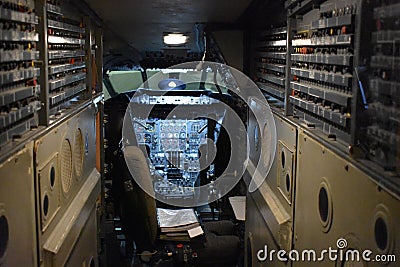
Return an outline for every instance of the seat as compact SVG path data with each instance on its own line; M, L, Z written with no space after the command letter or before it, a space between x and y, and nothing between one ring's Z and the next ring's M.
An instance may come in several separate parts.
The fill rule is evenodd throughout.
M156 200L150 195L154 195L154 191L147 161L141 149L136 146L126 146L123 150L126 160L128 164L123 175L123 190L120 197L122 202L121 218L123 226L126 230L126 234L135 241L138 251L153 251L160 247L160 243L165 242L158 239L158 229L156 205ZM231 266L236 264L239 253L240 245L240 240L235 234L235 225L230 221L203 222L204 238L196 239L190 242L190 246L197 253L196 265L203 266L206 264L218 264L219 267L227 264ZM136 181L140 181L141 188ZM131 172L134 177L131 177Z

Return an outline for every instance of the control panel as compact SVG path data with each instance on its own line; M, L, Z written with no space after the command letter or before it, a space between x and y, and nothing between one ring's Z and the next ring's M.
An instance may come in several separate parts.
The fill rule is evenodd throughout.
M145 120L139 119L134 119L134 128L137 140L139 146L145 146L151 163L150 167L153 178L154 189L156 194L165 198L194 198L194 187L201 171L199 149L202 144L206 144L207 132L207 119L197 119L193 120L179 119L168 119L164 120L158 119L149 119Z

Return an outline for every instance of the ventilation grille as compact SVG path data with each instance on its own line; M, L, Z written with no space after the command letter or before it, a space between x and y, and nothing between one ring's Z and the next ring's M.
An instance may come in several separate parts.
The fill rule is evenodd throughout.
M70 190L72 181L72 152L70 142L67 138L63 142L62 146L61 155L61 176L62 188L65 193L66 193Z

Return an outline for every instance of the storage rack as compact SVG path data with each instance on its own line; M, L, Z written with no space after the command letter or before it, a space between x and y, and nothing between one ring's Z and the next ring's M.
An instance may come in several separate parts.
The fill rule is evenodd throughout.
M357 44L356 15L358 11L356 1L338 2L328 0L319 6L314 6L310 9L305 5L300 5L307 13L302 13L300 20L298 18L302 9L300 8L294 13L297 17L295 26L291 29L294 33L290 58L291 62L290 81L288 90L290 94L289 101L293 107L293 114L309 126L320 129L330 137L350 145L354 143L355 121L355 112L358 87L354 71L357 64L357 57L354 53ZM294 6L288 3L289 8Z
M286 27L280 27L265 31L260 33L256 43L256 51L254 67L255 70L254 75L256 84L265 94L270 101L278 101L278 103L283 103L285 99L285 89L286 57L287 34Z
M399 120L400 116L400 78L398 74L400 69L400 31L397 24L400 16L400 5L399 1L391 1L391 3L386 5L378 6L373 9L374 28L371 35L373 54L370 60L369 91L368 96L369 120L370 124L367 128L365 141L365 145L368 147L370 158L387 170L400 174L398 154L400 149L400 124Z
M38 111L41 107L37 97L40 90L37 78L40 74L39 68L35 65L35 61L39 58L39 53L36 48L38 40L38 33L36 27L38 23L38 18L35 13L35 4L33 0L19 1L15 0L1 1L0 8L0 111L0 148L27 132L33 127L37 127L38 123Z
M67 11L61 5L62 2L56 1L47 1L47 6L48 48L48 66L49 98L49 113L52 118L73 103L75 103L86 89L86 66L85 35L86 33L83 18L73 14L63 14Z
M102 94L102 31L99 23L82 14L88 14L86 10L69 1L51 0L8 0L0 2L0 152L0 159L5 159L23 148L27 141L31 140L45 132L48 126L55 125L89 102L97 101Z

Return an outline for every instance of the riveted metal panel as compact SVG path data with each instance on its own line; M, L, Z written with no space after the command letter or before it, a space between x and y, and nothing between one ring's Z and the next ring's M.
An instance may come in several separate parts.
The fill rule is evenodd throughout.
M34 180L33 167L33 143L31 142L26 144L24 148L0 164L0 266L37 266L35 210Z
M400 214L400 202L383 190L364 173L354 166L304 133L299 133L299 139L298 170L296 178L296 200L294 230L294 248L300 251L307 249L313 249L317 251L317 255L324 249L332 248L337 249L337 239L344 238L347 242L346 249L371 250L374 254L400 254L400 240L397 235L400 229L398 221ZM339 260L331 262L326 256L324 262L296 262L293 266L343 266ZM375 262L369 262L368 266L382 266ZM360 262L363 266L367 266L366 262ZM387 266L396 266L394 262Z

